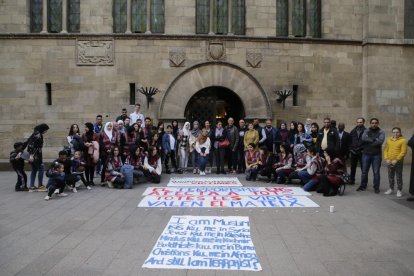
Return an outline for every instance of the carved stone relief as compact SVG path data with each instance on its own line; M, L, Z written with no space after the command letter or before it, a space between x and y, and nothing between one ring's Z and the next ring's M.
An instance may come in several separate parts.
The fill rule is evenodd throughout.
M247 52L246 55L246 59L247 67L258 68L260 68L262 63L263 57L261 53L249 52Z
M218 61L222 61L226 59L226 51L225 46L223 42L218 40L213 40L208 43L207 52L207 59L210 60Z
M169 53L170 67L181 67L185 66L186 53L183 51L172 51Z
M102 66L114 66L114 40L77 40L77 48L76 61L77 65Z

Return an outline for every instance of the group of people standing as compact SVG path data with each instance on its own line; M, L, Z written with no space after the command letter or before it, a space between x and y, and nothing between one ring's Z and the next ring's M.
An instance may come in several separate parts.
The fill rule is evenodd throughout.
M48 187L43 186L44 169L42 156L43 136L49 128L46 124L36 126L32 135L25 143L15 143L15 150L11 153L10 160L18 176L16 191L27 190L49 190L48 199L56 192L62 195L66 184L76 193L76 182L82 181L89 190L94 184L94 174L100 175L101 184L113 188L132 188L134 183L144 181L160 183L163 163L165 173L184 173L190 171L195 174L205 175L209 173L224 174L245 173L247 181L255 180L260 176L277 183L290 183L296 179L303 184L305 190L316 190L328 195L335 195L338 187L343 182L348 158L351 166L348 184L355 184L356 169L359 162L362 171L361 181L357 191L364 191L367 187L369 170L372 166L374 181L374 191L379 194L381 161L384 159L387 164L389 175L389 189L385 194L391 194L394 190L394 176L397 176L397 196L401 196L403 159L407 151L407 142L397 127L393 128L391 137L387 140L383 152L382 147L385 140L385 132L379 128L379 120L375 118L370 119L370 126L365 128L365 118L357 118L356 125L350 133L346 132L344 124L325 118L322 127L308 118L305 123L292 121L289 125L284 121L276 128L271 119L267 119L264 127L260 126L258 118L248 123L243 119L239 120L237 127L233 118L229 118L225 127L219 119L213 127L211 121L186 123L180 128L176 119L166 126L163 121L154 126L152 120L140 113L140 105L136 103L134 112L128 115L125 107L115 121L103 124L103 116L97 115L95 123L85 123L83 133L77 124L71 125L67 139L68 146L59 152L59 156L48 171L49 180ZM24 172L24 159L32 165L30 187L27 187L27 178ZM410 147L414 147L414 137L408 143ZM33 185L38 175L38 186ZM28 156L24 156L26 146Z

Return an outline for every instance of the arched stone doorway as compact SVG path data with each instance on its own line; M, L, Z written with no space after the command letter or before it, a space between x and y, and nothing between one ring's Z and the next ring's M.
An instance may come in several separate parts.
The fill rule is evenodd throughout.
M159 107L158 115L158 119L166 121L174 119L185 120L185 110L190 100L197 92L209 87L220 87L225 88L235 93L241 101L244 108L244 114L246 119L251 119L256 118L263 119L272 117L272 114L269 101L266 94L260 84L249 72L242 68L233 64L222 62L207 62L192 66L179 74L172 82L164 94Z
M224 87L215 86L202 89L192 96L188 102L185 111L185 116L186 120L192 122L196 120L203 124L207 119L214 125L217 120L221 120L225 125L229 117L234 118L236 122L240 119L245 117L245 113L243 103L236 93Z

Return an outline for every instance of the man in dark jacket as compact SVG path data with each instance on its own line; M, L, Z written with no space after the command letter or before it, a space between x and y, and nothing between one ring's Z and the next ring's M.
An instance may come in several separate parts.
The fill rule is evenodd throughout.
M382 145L385 139L385 132L379 128L379 120L376 118L372 118L370 121L370 128L366 129L363 134L362 137L363 144L362 159L363 164L362 167L361 184L357 191L365 191L367 187L368 177L369 170L372 164L374 179L374 190L376 194L380 193L380 170L382 159Z
M27 142L28 147L28 151L30 155L29 159L29 163L31 163L32 171L30 177L30 186L29 191L33 191L37 190L42 191L46 191L46 187L43 184L44 168L42 152L44 140L43 141L43 136L50 127L46 124L40 124L35 127L33 134L29 138ZM38 187L34 186L36 175L38 175Z
M281 139L279 131L277 128L272 127L272 120L267 118L266 123L264 130L266 135L266 139L264 142L264 144L270 152L275 153L279 151L280 142L279 142Z
M349 185L350 184L355 184L355 178L356 170L358 162L359 162L361 167L361 172L362 170L362 148L363 143L362 140L362 136L365 130L366 129L364 125L365 123L365 119L361 117L359 117L356 121L356 126L350 133L351 138L350 153L351 168Z
M230 117L228 120L228 124L225 129L227 137L230 143L230 145L226 150L226 155L228 159L228 169L230 173L236 173L237 165L237 149L239 138L239 133L237 128L234 124L234 119Z
M238 129L239 139L237 149L237 173L244 173L245 169L246 169L245 164L245 160L244 141L244 136L247 129L244 118L239 120L239 125Z
M324 121L324 127L322 127L319 131L317 138L317 150L318 150L321 157L325 157L323 151L327 150L331 150L338 154L339 150L339 137L338 132L336 128L332 127L330 118L325 118Z
M412 135L412 136L408 142L408 146L411 148L412 152L411 172L410 177L410 183L409 192L411 195L412 196L406 199L409 201L414 201L414 135Z
M350 146L352 141L351 138L350 133L346 132L345 129L345 124L341 122L341 123L338 124L339 147L338 157L342 160L345 167L345 172L346 170L346 160L348 159L349 155Z

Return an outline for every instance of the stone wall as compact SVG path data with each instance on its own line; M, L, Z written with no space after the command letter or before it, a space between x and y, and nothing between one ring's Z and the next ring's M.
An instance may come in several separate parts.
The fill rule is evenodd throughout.
M28 6L28 0L0 0L0 33L13 32L18 33L22 33L29 32L29 28L30 22Z

